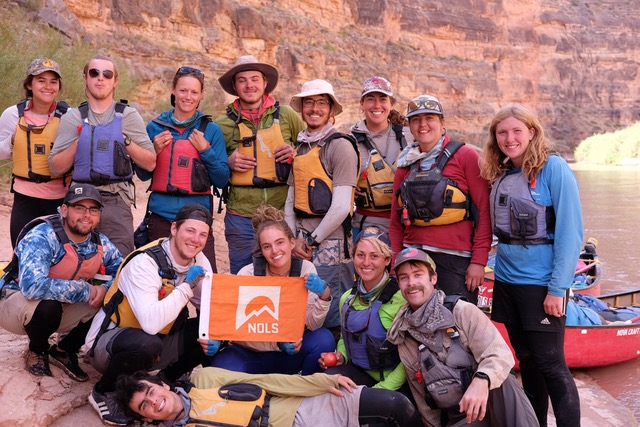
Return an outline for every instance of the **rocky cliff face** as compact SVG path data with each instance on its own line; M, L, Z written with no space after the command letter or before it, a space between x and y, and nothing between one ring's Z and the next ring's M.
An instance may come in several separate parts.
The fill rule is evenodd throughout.
M119 53L130 61L131 69L143 80L136 101L151 114L157 99L166 99L168 85L175 69L182 64L194 64L216 79L242 54L249 53L280 68L281 78L274 95L286 103L307 79L324 78L334 83L340 101L348 106L337 124L346 126L361 118L358 102L361 82L375 73L391 79L399 100L398 110L404 112L407 100L423 92L439 97L445 108L449 133L480 145L484 142L489 121L497 108L514 101L536 109L552 140L571 148L591 134L623 127L640 119L639 83L640 41L635 35L640 27L640 10L634 0L520 0L458 0L451 2L436 0L327 0L320 2L309 0L189 0L46 0L38 15L71 38L86 40ZM210 77L210 85L222 104L230 99Z

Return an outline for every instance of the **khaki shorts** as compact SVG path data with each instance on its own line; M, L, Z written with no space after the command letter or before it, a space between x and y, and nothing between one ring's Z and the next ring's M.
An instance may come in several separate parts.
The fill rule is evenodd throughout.
M27 335L24 326L30 322L37 307L41 300L28 300L20 291L12 290L7 290L6 295L0 302L0 327L12 333L19 335ZM70 331L81 322L89 321L99 309L91 306L86 302L78 302L73 304L65 303L62 304L63 309L62 318L59 326L57 332L64 333Z

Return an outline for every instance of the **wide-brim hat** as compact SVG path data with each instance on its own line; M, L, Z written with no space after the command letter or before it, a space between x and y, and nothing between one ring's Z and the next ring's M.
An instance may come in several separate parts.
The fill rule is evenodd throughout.
M302 112L302 99L310 96L326 94L333 100L333 113L335 117L342 112L343 108L341 104L336 99L333 87L329 82L320 79L316 79L303 84L302 91L291 98L290 105L294 110L300 113Z
M395 260L394 266L394 270L397 275L398 268L403 264L410 261L420 262L430 266L434 273L436 270L436 264L432 259L427 253L420 249L414 248L405 248L398 254Z
M239 57L235 64L235 65L218 79L220 84L224 91L237 97L238 95L234 87L234 78L237 73L245 71L259 71L264 75L267 81L265 92L270 93L275 89L278 83L279 75L278 71L274 66L264 63L260 63L253 55L246 55Z
M85 183L77 183L71 185L68 190L63 200L63 204L74 204L80 201L85 200L93 200L103 207L103 203L101 198L101 194L93 185Z

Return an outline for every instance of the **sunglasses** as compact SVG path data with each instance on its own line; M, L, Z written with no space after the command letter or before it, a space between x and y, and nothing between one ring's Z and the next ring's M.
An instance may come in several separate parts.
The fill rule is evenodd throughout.
M93 78L94 78L98 77L101 72L105 79L113 79L115 74L113 70L101 70L94 68L88 70L88 75Z
M200 76L204 78L204 73L199 69L191 67L185 66L181 66L178 70L176 74L192 74L198 76Z
M426 97L419 97L409 102L408 107L408 113L421 109L431 110L436 111L442 114L442 108L439 102L433 100Z
M44 130L46 125L37 126L29 124L25 125L21 123L18 124L21 130L25 132L31 132L35 134L41 134Z

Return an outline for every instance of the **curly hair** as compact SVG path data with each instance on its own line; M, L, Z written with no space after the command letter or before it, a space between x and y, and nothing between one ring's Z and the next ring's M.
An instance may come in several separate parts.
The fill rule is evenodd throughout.
M389 114L388 118L391 124L399 124L403 126L407 126L408 124L407 120L403 114L398 111L394 109L391 109L389 113Z
M497 126L504 120L512 117L520 121L529 129L534 129L534 135L527 148L523 157L522 170L527 179L531 180L535 178L543 167L547 159L553 148L551 144L545 137L543 128L536 116L522 105L517 104L513 104L501 108L492 119L489 131L489 138L484 148L483 162L481 168L481 176L492 184L509 168L512 166L512 162L500 149L497 142L496 131Z
M260 239L260 235L264 229L273 226L282 230L288 239L295 239L293 232L286 221L284 212L270 205L261 205L256 210L252 217L252 225L255 231L256 238L258 245L257 252L259 252Z

